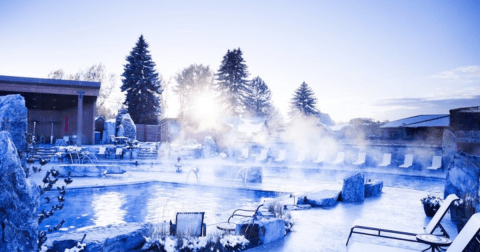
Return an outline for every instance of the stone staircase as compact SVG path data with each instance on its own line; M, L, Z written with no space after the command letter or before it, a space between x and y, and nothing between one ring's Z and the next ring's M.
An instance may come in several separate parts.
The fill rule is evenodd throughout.
M139 148L138 160L139 159L157 159L158 157L158 153L156 149L154 148Z
M37 151L35 156L41 157L39 158L46 160L50 160L54 155L55 157L56 151L55 147L38 147Z

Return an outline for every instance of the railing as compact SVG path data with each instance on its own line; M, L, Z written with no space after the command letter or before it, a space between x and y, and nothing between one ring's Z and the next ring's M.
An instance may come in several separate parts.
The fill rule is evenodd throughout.
M259 209L264 205L262 204L261 204L254 210L238 209L235 210L229 218L227 222L228 223L230 223L231 218L236 217L234 216L249 217L253 217L257 214ZM250 212L254 212L253 215L238 214L237 211Z

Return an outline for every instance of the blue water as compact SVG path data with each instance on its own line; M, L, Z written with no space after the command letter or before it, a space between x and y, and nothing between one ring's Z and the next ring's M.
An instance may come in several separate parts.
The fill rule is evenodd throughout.
M152 182L143 184L67 190L65 204L62 210L57 211L53 216L43 221L40 225L41 229L58 224L64 218L65 222L62 227L71 230L92 226L102 226L119 223L140 222L148 222L157 223L170 220L174 221L176 212L205 212L205 223L210 224L227 221L219 218L219 213L238 208L247 209L254 209L266 199L270 199L280 195L276 192L262 191L227 188L200 186L171 183ZM56 194L49 192L50 196L55 196Z

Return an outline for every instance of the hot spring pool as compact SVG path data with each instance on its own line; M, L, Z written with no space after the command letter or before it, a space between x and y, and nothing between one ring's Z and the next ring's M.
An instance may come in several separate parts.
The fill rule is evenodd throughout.
M40 225L40 229L45 230L49 225L54 226L64 219L63 230L73 230L90 226L102 226L119 223L138 222L148 222L157 223L170 220L174 221L176 212L205 212L205 223L210 224L227 221L227 219L219 219L218 215L223 212L240 208L245 209L254 209L266 199L272 199L284 193L233 188L224 188L160 182L152 182L141 184L67 190L64 208L45 220ZM49 192L47 196L55 196L56 192Z

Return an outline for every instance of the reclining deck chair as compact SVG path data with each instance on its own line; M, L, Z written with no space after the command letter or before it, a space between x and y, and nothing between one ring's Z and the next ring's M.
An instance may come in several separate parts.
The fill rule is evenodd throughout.
M432 170L437 170L441 168L442 166L442 156L433 156L432 163L433 164L429 167L427 167L427 169Z
M449 208L455 200L456 201L460 199L454 194L450 194L444 201L441 206L433 217L423 231L407 230L395 230L394 224L385 223L381 225L373 225L364 219L359 219L354 222L347 240L347 246L352 234L360 234L395 239L399 240L412 241L416 242L416 235L424 233L427 234L432 234L438 226L445 237L449 235L440 223ZM405 237L399 237L399 235L403 236Z
M480 230L480 213L476 213L470 218L464 227L447 249L446 252L457 252L464 251L471 242L479 242L479 240L475 238ZM373 251L392 252L413 252L416 250L405 249L372 244L354 242L347 251L352 252L369 252Z
M115 150L115 158L118 157L120 159L122 157L123 153L123 148L119 147L118 146Z
M408 168L412 166L413 164L413 156L412 154L409 154L405 155L405 157L404 164L399 166L401 168Z
M106 150L106 147L102 146L100 148L99 146L99 151L97 155L100 156L100 155L104 155L106 159L107 155Z
M358 155L357 161L351 164L356 165L364 165L366 161L366 153L364 152L359 152Z
M296 158L295 162L300 163L304 162L305 160L306 152L304 150L300 150L302 151L299 151L297 159Z
M331 163L333 164L342 164L344 163L345 153L346 152L338 152L337 155L336 159Z
M177 223L173 224L170 219L170 234L180 236L197 236L197 237L206 235L206 225L203 221L205 212L177 212L176 217L176 222Z
M276 162L284 162L285 160L286 155L286 151L284 150L280 150L278 155L277 159L273 160Z
M255 161L257 162L261 162L266 161L267 157L267 151L269 150L265 149L262 149L260 153L256 158Z
M383 160L381 164L378 164L378 167L385 167L390 165L391 164L391 160L392 154L390 153L385 153L383 156Z
M249 156L249 150L248 148L244 148L243 150L242 148L242 152L241 154L238 158L238 160L242 161L243 160L247 160Z
M318 164L319 164L324 162L326 157L326 152L322 150L320 150L318 154L318 155L317 159L312 162Z

